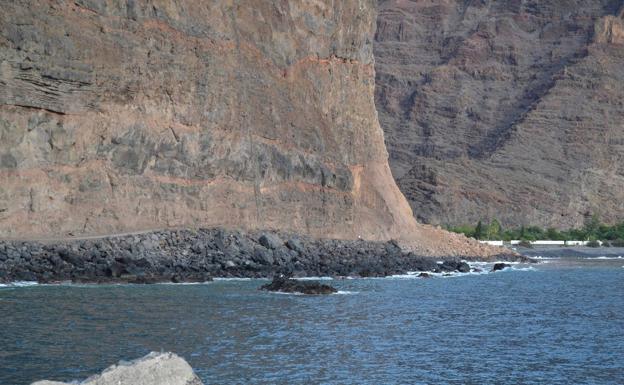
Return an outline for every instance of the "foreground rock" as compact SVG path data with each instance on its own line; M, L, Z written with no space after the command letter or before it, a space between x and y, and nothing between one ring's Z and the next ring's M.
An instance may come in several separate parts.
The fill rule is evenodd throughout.
M79 384L81 385L202 385L201 380L194 374L193 370L185 360L172 353L153 353L134 361L111 366L99 375L91 377ZM62 382L48 381L44 380L35 382L31 385L70 385Z
M281 275L276 275L271 283L262 286L260 289L268 291L288 293L298 293L310 295L329 294L337 293L337 290L331 286L317 282L300 281Z
M245 232L220 229L198 229L161 231L107 238L49 242L0 241L0 283L19 281L34 281L50 283L63 281L109 283L205 282L215 277L267 278L283 272L289 273L296 277L309 276L344 276L379 277L410 272L469 272L469 265L456 257L430 258L405 251L395 242L350 241L312 238L285 233L265 232ZM494 260L525 261L529 259L515 255L500 255ZM465 256L466 260L483 260ZM444 263L436 263L441 258Z

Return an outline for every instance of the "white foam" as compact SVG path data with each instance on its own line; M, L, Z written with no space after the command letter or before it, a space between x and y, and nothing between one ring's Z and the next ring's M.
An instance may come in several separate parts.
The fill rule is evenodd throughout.
M477 267L481 266L492 265L492 263L488 262L474 261L476 262L471 262L468 264L472 267L473 266L477 266Z
M288 295L301 296L305 296L306 294L299 292L294 292L290 293L288 292L272 291L271 294ZM359 292L353 291L344 291L341 290L331 294L332 295L352 295L359 294ZM314 295L316 294L311 294Z
M423 273L427 274L429 277L450 278L461 277L475 275L483 275L491 273L490 269L481 269L481 271L459 272L419 272L408 272L405 274L396 275L392 275L387 277L381 277L381 279L423 279L427 277L421 277L420 274Z
M533 266L530 266L526 267L516 267L512 268L512 270L519 271L536 271L536 270Z
M14 281L16 282L12 282L7 285L9 287L29 287L39 285L39 283L35 281Z
M192 285L201 285L210 284L214 282L212 281L206 281L202 282L180 282L176 283L172 282L160 282L155 284L162 285L181 285L185 286ZM140 286L144 284L142 284L135 284Z
M215 278L212 280L217 281L250 281L253 279L251 278L226 278L220 277L222 278Z
M598 256L600 257L592 258L588 258L586 259L591 259L608 260L616 260L623 259L623 257L622 256L612 257L602 256Z
M366 279L412 279L421 278L414 274L407 273L407 274L396 275L392 275L385 277L372 277Z
M291 292L293 293L285 292L275 291L271 291L270 294L286 295L290 295L301 296L305 294L298 292Z
M323 277L300 277L294 278L295 280L302 281L326 281L333 280L334 278L326 276L321 276Z

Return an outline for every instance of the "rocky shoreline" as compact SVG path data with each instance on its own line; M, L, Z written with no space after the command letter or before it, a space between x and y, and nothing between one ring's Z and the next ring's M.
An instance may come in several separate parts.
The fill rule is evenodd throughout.
M157 231L139 234L92 239L57 241L0 241L0 283L20 281L35 281L41 283L70 282L83 283L121 283L204 282L216 277L231 278L269 278L281 272L295 277L316 276L333 276L378 277L404 273L408 271L449 272L465 270L467 265L462 260L483 260L483 258L457 257L435 258L420 256L403 250L396 241L380 242L318 239L276 232L245 232L215 228L211 229ZM527 257L510 254L503 254L489 260L530 261Z

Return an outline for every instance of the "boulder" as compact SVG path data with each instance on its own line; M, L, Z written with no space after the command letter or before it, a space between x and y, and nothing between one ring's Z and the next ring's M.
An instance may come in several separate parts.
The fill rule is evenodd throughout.
M172 353L160 353L152 352L146 356L137 360L129 362L121 362L117 365L111 366L99 375L91 377L80 384L83 385L202 385L201 380L194 374L193 370L185 360L178 356ZM45 380L35 382L30 385L70 385L66 383Z
M495 263L491 271L494 272L506 269L507 268L511 267L511 265L504 263Z
M286 242L286 246L291 250L295 251L299 253L303 253L304 249L302 244L300 240L295 238L291 238Z
M459 263L455 261L449 260L445 260L443 263L438 265L439 269L444 272L450 272L457 271L459 266Z
M271 283L262 286L260 289L268 291L290 293L299 293L311 295L326 294L330 294L337 293L337 290L331 286L319 283L320 282L300 281L281 275L276 275Z
M271 265L274 263L274 259L271 251L261 248L257 248L254 250L253 259L258 263L267 265Z
M277 235L269 233L267 233L262 235L259 239L259 243L266 248L272 250L277 248L283 245L284 243Z
M457 268L458 271L463 273L467 273L470 272L470 266L468 263L461 261L463 262L460 262Z

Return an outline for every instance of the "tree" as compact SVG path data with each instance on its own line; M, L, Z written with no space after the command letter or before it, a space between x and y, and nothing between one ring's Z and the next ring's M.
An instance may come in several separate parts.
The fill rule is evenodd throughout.
M497 240L501 238L502 227L497 219L493 219L489 225L488 227L487 234L487 238L491 240Z
M598 231L600 227L600 221L599 217L595 212L588 221L587 219L585 225L584 229L586 233L586 237L589 238L596 238L598 235Z
M477 225L475 229L475 235L474 233L475 238L479 240L483 238L484 234L484 232L483 225L481 220L479 220Z
M563 235L558 231L554 228L550 227L552 228L548 228L546 232L546 238L550 240L565 240Z

